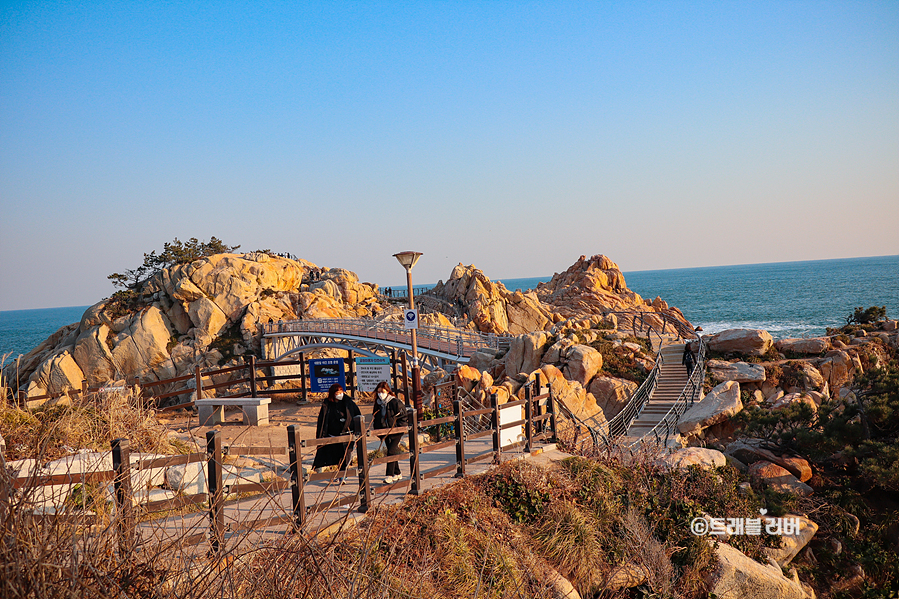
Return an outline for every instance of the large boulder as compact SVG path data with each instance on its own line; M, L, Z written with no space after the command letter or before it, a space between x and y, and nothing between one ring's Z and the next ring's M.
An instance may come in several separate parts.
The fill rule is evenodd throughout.
M566 379L560 370L554 366L546 364L540 369L543 384L549 386L555 400L561 402L577 417L583 420L591 420L592 424L604 423L606 419L592 394L588 393L579 382Z
M602 355L594 348L584 345L577 344L572 346L567 349L564 355L564 373L567 379L580 383L582 386L586 386L602 367L603 361Z
M819 527L816 523L801 515L787 514L780 519L782 523L788 520L792 523L798 523L798 530L791 530L788 535L785 530L781 536L781 543L779 547L764 549L765 554L776 561L782 567L788 565L795 556L809 543L816 533ZM766 523L772 519L766 519Z
M732 363L720 360L708 360L707 367L711 375L717 382L734 381L741 383L758 382L764 382L766 378L765 368L761 365L742 362L736 362Z
M687 447L675 451L666 455L660 459L660 464L665 470L682 469L686 469L692 466L705 470L723 467L727 464L727 457L721 452L710 448L692 447Z
M750 477L757 480L766 486L778 492L785 493L791 493L803 496L808 496L813 494L813 489L809 486L803 483L786 469L773 463L765 461L760 461L753 464L749 469L749 473Z
M523 372L529 373L537 368L546 349L547 342L549 338L546 332L539 331L525 335L520 335L512 339L509 350L505 357L506 372L512 374Z
M779 340L775 342L775 347L779 352L784 353L811 355L815 355L823 353L831 348L831 342L829 338L825 337L819 337L815 338L791 338Z
M80 389L85 375L69 351L66 350L48 359L38 369L31 378L35 389L40 388L51 394L61 393L71 389ZM40 394L36 391L35 395Z
M588 385L588 390L595 398L597 403L602 410L606 418L610 419L619 413L639 386L635 382L614 377L600 376L595 376Z
M739 383L732 381L727 381L713 388L703 400L697 403L682 416L678 425L679 431L683 434L698 434L704 429L724 421L742 410L743 406L740 396L740 388Z
M806 593L800 584L784 576L780 568L775 564L760 564L730 545L719 543L715 548L717 566L708 577L709 594L720 599L807 599Z
M759 357L765 354L772 347L774 342L772 337L767 331L758 329L730 329L722 332L704 337L710 350L723 353L734 353L742 355Z

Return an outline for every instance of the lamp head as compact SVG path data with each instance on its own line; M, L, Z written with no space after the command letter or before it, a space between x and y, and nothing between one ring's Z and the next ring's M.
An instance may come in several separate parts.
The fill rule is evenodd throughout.
M421 252L405 251L393 255L403 267L407 270L411 270L416 263L419 258L422 254Z

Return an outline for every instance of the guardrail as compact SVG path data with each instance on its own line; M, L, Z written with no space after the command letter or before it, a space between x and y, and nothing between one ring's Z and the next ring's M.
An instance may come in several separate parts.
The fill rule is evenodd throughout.
M264 336L275 336L299 333L315 333L358 336L374 340L395 341L410 334L403 323L393 322L379 322L363 319L313 319L309 320L281 321L261 325ZM455 355L466 356L480 349L508 350L512 337L481 333L469 330L427 325L421 325L417 330L418 343L420 347L427 347L431 342L431 348L446 347L448 352L457 351Z

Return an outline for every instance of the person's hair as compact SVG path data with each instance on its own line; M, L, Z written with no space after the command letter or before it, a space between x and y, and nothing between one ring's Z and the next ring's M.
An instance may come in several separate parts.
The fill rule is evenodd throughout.
M387 381L381 381L377 386L375 390L375 395L382 390L382 389L388 393L388 395L394 395Z
M337 383L333 383L329 389L328 394L328 401L336 401L336 395L338 391L346 391L341 384Z

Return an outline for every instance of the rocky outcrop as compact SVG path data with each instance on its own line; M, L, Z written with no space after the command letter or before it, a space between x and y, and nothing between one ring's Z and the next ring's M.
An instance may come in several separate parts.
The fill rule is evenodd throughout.
M767 331L756 329L729 329L713 335L704 336L704 340L708 343L709 350L724 353L733 353L748 356L763 356L773 345L773 338Z
M360 283L355 273L342 269L321 269L306 261L289 259L262 253L219 254L160 271L135 290L140 299L137 308L123 314L113 301L102 301L86 310L80 323L62 328L19 362L18 374L26 383L30 395L59 392L65 388L80 388L83 378L93 385L131 376L154 380L173 377L191 371L195 365L208 366L211 345L226 334L239 333L233 353L260 352L258 331L260 323L301 318L367 317L390 310L389 306L379 304L374 285ZM322 274L313 289L301 284L305 275L314 268Z
M720 384L711 390L703 400L697 403L683 415L678 425L679 431L683 434L698 434L704 429L721 422L729 418L742 410L743 406L740 396L740 387L738 382L729 381Z

